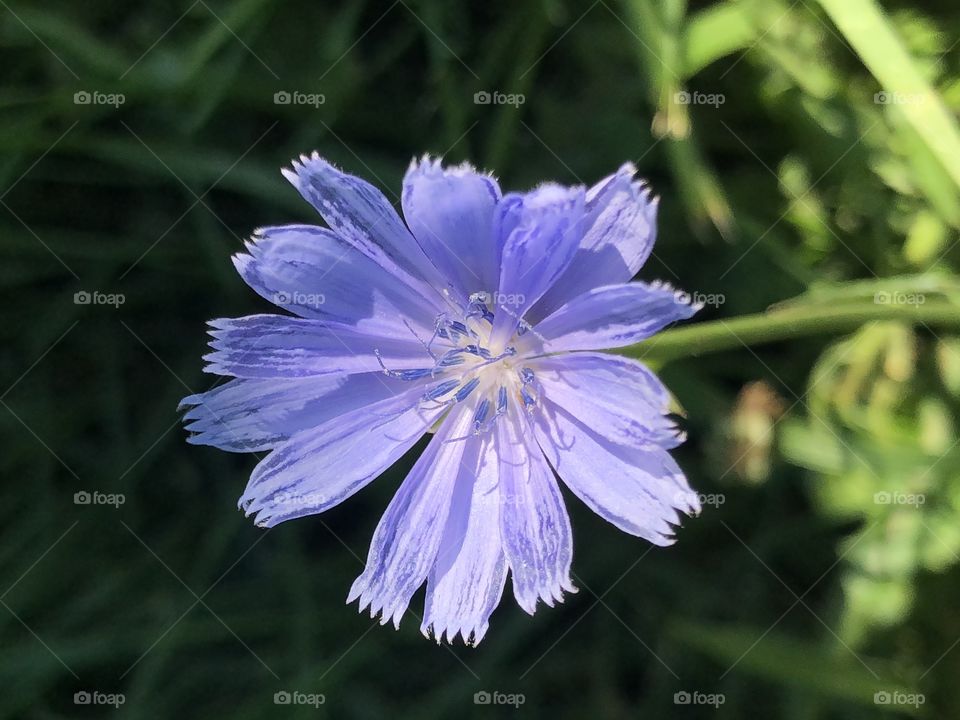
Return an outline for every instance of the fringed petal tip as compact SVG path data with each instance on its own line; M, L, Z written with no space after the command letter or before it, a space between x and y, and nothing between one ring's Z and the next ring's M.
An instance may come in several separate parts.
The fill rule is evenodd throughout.
M444 166L442 156L431 156L428 152L419 157L412 158L407 170L408 175L415 172L430 176L448 175L458 177L477 175L487 178L496 182L495 176L490 172L480 170L467 160L458 164Z
M238 500L238 509L248 518L253 516L254 525L259 528L265 529L273 527L288 519L283 511L283 494L279 498L274 496L260 497L248 491L243 494Z
M378 619L380 625L385 626L388 622L392 621L395 630L399 630L402 617L407 609L409 601L402 598L394 598L392 603L388 604L390 598L380 597L375 597L371 591L371 589L361 576L353 583L345 604L349 605L358 600L358 613L364 613L368 608L371 619Z
M612 183L617 187L625 189L627 183L634 199L638 200L643 204L654 209L659 202L659 197L654 195L648 179L636 177L638 170L634 162L628 161L621 165L615 173L588 190L588 200L591 200L604 191L610 188Z
M339 173L339 169L331 163L322 158L318 151L314 150L310 154L302 153L296 158L290 160L290 168L282 167L281 172L289 179L289 174L300 174L305 168L318 169L330 168Z
M477 623L459 623L455 621L446 625L441 624L438 620L428 624L424 622L421 626L420 631L425 638L435 640L438 646L445 642L449 645L454 645L459 637L466 647L476 647L485 636L489 627L489 622L485 621Z
M698 312L705 306L703 302L699 301L694 301L694 296L687 292L674 287L671 283L660 280L654 280L645 284L652 289L667 292L672 292L677 303L686 306L690 309L689 317Z
M222 357L222 351L226 349L223 342L224 338L234 326L234 319L220 318L207 321L207 332L210 337L208 344L212 351L202 355L201 359L208 363L204 366L203 371L218 374L230 374L220 364Z
M182 414L181 421L188 434L186 441L190 444L199 445L204 444L204 433L211 420L211 411L204 405L204 394L192 394L182 399L177 406L177 412ZM218 420L217 416L212 416L212 420L215 424Z
M271 230L267 227L255 228L249 238L244 241L244 246L245 252L237 252L230 256L231 261L235 268L242 277L246 277L245 272L249 269L251 264L263 253L260 244Z
M311 179L319 177L342 176L343 172L331 163L322 158L316 150L309 155L303 154L290 162L290 167L281 167L281 174L306 197L311 185Z
M698 517L702 511L702 507L699 493L692 490L681 490L676 493L673 499L673 506L689 517ZM682 477L678 479L685 483L685 478ZM680 523L677 523L678 528Z
M538 184L532 191L523 195L524 204L528 209L539 210L546 210L552 212L563 212L568 206L585 203L588 188L584 185L576 185L568 186L550 181Z
M575 594L579 591L570 578L555 579L552 584L544 584L525 593L521 596L513 594L519 606L527 613L532 616L535 614L538 602L542 602L548 607L552 608L564 602L565 598L564 593Z
M485 186L494 203L499 202L502 197L502 193L497 177L491 172L479 170L467 160L455 165L443 166L443 159L439 156L433 157L425 153L420 159L414 157L411 161L406 172L403 185L405 199L411 191L413 182L417 180L441 180L445 178L460 180L474 178L478 178L485 182Z
M204 431L209 423L204 420L209 411L205 406L203 394L192 394L182 399L175 410L182 415L181 420L187 433L186 442L193 445L206 445Z
M238 508L247 518L254 516L253 521L255 526L262 529L272 528L280 522L265 504L256 498L245 494L238 501Z
M693 518L701 515L701 504L700 495L691 489L677 491L673 496L664 498L672 510L663 515L659 524L651 535L644 535L650 542L661 547L668 547L674 545L677 541L675 531L681 528L685 517ZM681 485L686 485L686 478L681 475L674 478L674 482Z
M203 394L192 394L181 399L176 409L177 413L182 413L188 415L203 403ZM192 418L186 416L183 420L188 420Z
M706 304L702 301L694 301L691 295L687 292L678 290L676 293L676 298L679 303L687 306L691 309L690 316L703 309Z

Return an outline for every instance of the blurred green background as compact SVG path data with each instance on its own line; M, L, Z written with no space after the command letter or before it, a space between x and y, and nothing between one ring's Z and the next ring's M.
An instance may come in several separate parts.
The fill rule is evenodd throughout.
M960 715L960 534L960 279L960 133L960 21L954 0L874 3L870 0L617 0L458 4L427 0L343 4L244 0L125 3L0 0L0 190L3 536L0 559L0 718L130 717L399 717L950 718ZM343 605L377 522L411 458L333 512L262 532L234 508L256 458L186 445L176 409L179 399L216 381L201 372L206 319L268 310L236 275L228 258L256 226L317 219L278 172L294 155L315 150L396 197L409 158L427 151L490 168L507 188L522 189L546 179L590 184L630 158L661 196L660 243L641 277L664 279L709 301L690 327L634 351L656 366L676 396L690 436L677 457L708 503L701 518L687 521L674 548L657 549L614 530L571 498L578 594L530 619L506 595L480 648L439 647L418 634L421 593L398 633ZM275 692L324 694L320 707L275 704ZM481 691L524 696L521 708L474 704ZM81 705L78 693L123 694L123 706ZM101 493L97 503L77 504L77 492Z

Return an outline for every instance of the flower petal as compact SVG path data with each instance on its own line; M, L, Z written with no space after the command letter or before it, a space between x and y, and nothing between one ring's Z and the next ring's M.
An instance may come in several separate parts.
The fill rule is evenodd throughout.
M541 600L551 607L563 599L563 591L576 592L569 575L572 558L572 533L567 512L555 478L533 436L532 429L513 407L497 424L497 446L499 457L501 492L500 528L511 575L515 597L520 607L533 616L537 601Z
M507 194L497 207L496 232L503 242L499 283L493 310L495 316L490 341L491 346L500 347L511 337L526 312L560 277L573 259L582 237L585 189L546 184L526 194Z
M669 393L656 376L640 362L629 358L602 353L577 352L560 354L535 360L529 364L547 399L566 409L585 425L608 440L638 448L645 448L653 443L669 450L683 442L683 436L665 414L669 405Z
M432 367L433 361L411 331L402 325L398 328L386 322L368 321L361 329L349 325L277 315L253 315L234 319L219 319L210 322L213 351L203 357L209 363L204 370L216 374L250 378L304 377L328 374L360 373L382 370L375 351L379 351L385 366L391 370Z
M283 169L283 174L316 209L334 232L408 285L418 290L423 296L440 309L446 307L439 290L448 285L427 258L390 203L378 189L362 179L338 170L314 152L310 157L302 156L292 163L292 170Z
M614 284L629 282L640 269L650 254L656 239L656 219L658 203L644 184L633 179L637 169L630 163L626 163L614 174L604 179L588 190L586 197L586 211L584 235L573 261L563 275L538 302L526 318L533 324L560 307L569 300L594 288Z
M468 164L443 169L439 161L425 157L419 162L413 160L405 176L402 200L403 213L408 226L426 255L444 276L452 280L464 304L472 293L481 292L494 293L499 279L500 249L494 238L493 230L494 212L501 195L499 186L494 178L477 172Z
M699 512L699 504L681 471L667 451L655 446L642 450L615 444L594 433L565 409L544 400L536 417L536 436L541 448L565 484L595 512L625 532L644 538L657 545L668 545L674 542L672 525L679 525L678 509L689 514Z
M322 512L338 504L368 484L408 451L427 430L440 413L440 409L427 411L417 407L424 388L412 388L404 393L333 418L317 427L299 432L278 447L255 468L239 504L248 516L255 513L257 526L270 527L291 519Z
M247 245L248 254L239 252L233 259L239 273L258 294L276 305L306 318L316 318L352 324L364 318L379 317L391 320L398 325L407 317L429 328L437 312L436 308L408 285L328 229L309 225L290 225L258 229Z
M268 450L288 440L299 431L316 426L353 410L392 397L410 388L406 382L377 373L366 373L354 375L327 375L305 378L234 379L205 393L192 395L181 401L181 408L188 407L184 415L187 430L192 433L188 440L191 444L208 445L232 452L254 452Z
M466 471L463 463L478 452L479 440L472 436L466 440L446 442L467 435L472 421L472 412L462 408L456 415L445 420L392 499L374 534L364 571L354 582L347 600L348 604L359 598L359 611L370 608L371 618L381 613L381 625L392 619L397 628L414 592L422 585L436 560L458 478Z
M699 305L691 305L687 297L666 285L635 282L598 288L585 293L570 301L536 325L531 332L524 335L524 341L542 352L606 349L620 347L636 343L651 336L673 322L691 317L699 309Z
M497 446L489 437L486 442L470 439L471 445L465 449L462 464L465 470L459 473L437 558L428 578L425 609L421 630L428 638L432 632L438 643L445 637L451 644L459 632L466 644L475 645L484 637L489 625L489 617L500 601L505 583L507 566L499 531L500 500Z

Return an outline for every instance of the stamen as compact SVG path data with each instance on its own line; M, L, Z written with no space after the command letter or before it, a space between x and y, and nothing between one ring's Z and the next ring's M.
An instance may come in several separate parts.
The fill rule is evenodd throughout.
M489 399L485 398L479 403L474 416L474 435L480 435L490 431L495 425L498 418L504 415L507 411L508 394L506 388L501 386L498 391L497 407L496 411L492 417L488 417L491 404Z
M520 394L525 408L528 412L532 412L537 402L538 396L535 392L531 393L527 386L532 386L535 381L535 375L532 369L525 367L518 370L518 374L521 380Z
M471 334L466 325L459 321L451 321L448 327L456 333L463 336L467 336Z
M461 387L455 395L455 399L457 402L461 402L468 397L471 392L476 388L480 381L479 378L473 378Z
M495 363L507 357L514 357L517 353L515 346L509 346L499 355L492 358L489 351L485 348L479 348L482 354L479 356L487 358L484 362L475 365L468 370L471 371L475 371L487 366ZM466 346L469 347L477 347L475 346Z
M507 345L499 355L494 355L485 345L488 332L481 324L489 321L491 328L494 317L488 305L491 295L481 292L470 295L468 304L459 320L453 320L447 313L440 313L435 318L433 335L425 342L409 322L403 321L424 348L434 363L430 369L388 370L378 349L374 351L380 366L386 375L404 380L436 379L422 395L420 408L440 410L466 401L481 384L483 369L519 354L515 345ZM474 410L472 432L464 438L449 438L444 442L455 442L488 432L496 426L496 421L508 413L510 394L518 392L514 381L506 381L506 384L498 385L496 393L479 399ZM533 370L528 367L516 368L519 385L519 398L525 411L531 412L539 402L539 387ZM436 351L432 348L439 337L443 341ZM529 328L521 320L520 333ZM497 373L509 371L504 365Z
M536 398L530 394L525 386L521 386L520 391L521 397L523 401L525 409L529 412L533 410L536 405Z
M491 359L491 354L488 349L476 344L470 344L463 347L461 351L486 359Z
M401 320L404 324L425 349L432 359L437 360L431 349L431 345L436 335L436 330L435 328L434 333L429 342L424 342L406 319Z
M426 392L423 397L426 400L436 400L446 394L457 388L460 384L458 380L453 379L442 382Z
M437 362L437 367L449 367L463 364L465 360L462 356L463 348L456 348L445 353Z
M374 353L385 375L405 381L411 381L430 376L434 373L433 368L427 369L393 370L386 368L379 350L375 348Z
M488 414L490 407L490 402L488 399L484 398L479 404L475 413L474 420L474 429L476 434L479 434L481 429L483 426Z
M489 321L492 325L494 319L494 315L490 310L486 303L490 296L485 292L478 292L472 294L469 298L469 303L466 315L466 319L480 319Z
M508 394L505 386L500 386L498 393L498 404L496 413L496 417L498 417L507 411Z

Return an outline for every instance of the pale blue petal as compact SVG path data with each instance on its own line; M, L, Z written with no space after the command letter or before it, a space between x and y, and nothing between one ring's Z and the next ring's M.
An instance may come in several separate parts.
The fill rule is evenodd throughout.
M622 530L658 545L668 545L674 543L673 526L681 522L677 510L693 514L699 511L699 503L682 473L667 451L655 446L642 450L615 444L599 436L564 409L543 400L535 422L537 439L544 453L564 483L595 512Z
M609 176L588 190L586 198L586 214L583 238L575 256L567 270L527 315L527 320L534 324L573 298L596 287L628 282L636 275L650 254L656 239L656 220L658 203L644 184L633 179L636 169L631 163L626 163L613 175Z
M204 370L216 374L250 378L304 377L328 374L347 374L381 370L375 351L379 351L385 366L392 370L430 368L434 362L411 331L403 326L372 322L362 325L365 331L349 325L276 315L254 315L239 318L210 321L213 351L203 357L208 363Z
M428 637L432 634L438 642L445 638L452 643L459 632L466 644L475 645L484 637L489 625L489 617L500 601L505 583L507 567L499 530L500 498L497 444L488 435L485 441L469 439L471 444L465 451L436 561L429 576L421 631Z
M353 584L347 602L359 599L360 612L369 607L371 617L381 614L381 625L392 619L397 628L413 594L425 581L436 560L458 478L464 471L463 460L478 452L479 439L446 442L467 435L472 419L472 411L461 409L456 416L445 420L392 499L374 534L364 571Z
M316 209L334 232L410 287L414 288L438 308L447 307L440 293L448 283L429 261L390 203L379 190L361 178L342 172L321 158L315 151L310 157L302 156L292 163L292 170L283 169L283 174Z
M655 375L638 360L602 353L577 352L560 354L528 362L547 399L563 407L598 434L615 442L639 448L655 444L667 449L678 446L683 440L682 435L668 417L669 393Z
M550 607L563 600L563 591L576 592L570 577L572 557L572 533L568 515L556 481L527 421L513 409L496 424L501 488L501 504L500 529L517 603L529 614L534 614L539 599Z
M413 387L404 393L331 419L317 427L299 432L277 448L255 468L239 504L247 515L256 514L256 525L267 527L295 518L322 512L338 504L371 482L410 449L429 428L439 414L439 410L423 410L416 406L424 389Z
M187 441L193 444L210 445L227 451L240 452L256 452L270 449L288 440L299 431L319 425L335 417L393 396L409 389L408 383L377 373L352 375L326 375L304 378L235 379L204 393L189 396L181 402L181 407L190 408L183 414L187 429L191 434Z
M451 280L460 294L460 300L464 305L471 294L479 292L494 293L499 280L500 248L494 237L493 225L495 208L500 198L500 188L494 178L478 172L467 164L443 169L439 160L424 159L412 162L404 178L402 200L403 213L408 226L427 256L445 277Z
M508 341L526 312L560 277L573 259L582 237L585 194L583 188L568 188L548 183L526 194L507 194L497 207L497 232L503 243L498 293L493 310L495 316L489 344L498 348Z
M546 352L608 349L634 344L649 337L674 322L692 317L700 307L691 304L688 297L665 285L636 282L599 288L587 292L570 301L539 323L523 338L528 348Z
M257 293L274 304L306 318L316 318L351 324L366 318L378 318L400 326L405 318L430 328L437 313L436 307L405 283L405 279L396 277L330 230L310 225L290 225L259 229L247 244L248 253L239 253L232 258L240 274Z

